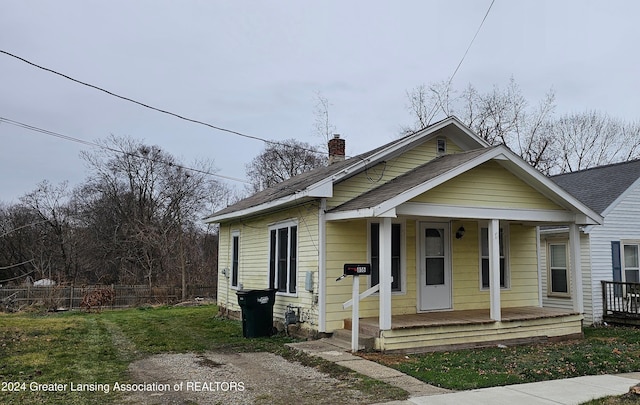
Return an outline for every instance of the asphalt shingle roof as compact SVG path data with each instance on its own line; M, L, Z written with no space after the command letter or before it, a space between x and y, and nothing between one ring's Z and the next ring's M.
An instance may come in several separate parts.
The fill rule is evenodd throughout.
M601 214L623 193L640 177L640 160L635 160L626 162L597 167L575 172L552 176L551 179L561 187L577 198L590 208L600 214Z
M465 163L492 150L494 148L483 148L466 152L447 155L432 160L406 173L391 180L384 184L338 206L327 212L340 212L374 207L400 194L456 168Z
M279 183L242 200L212 214L217 216L231 213L258 206L264 203L280 199L291 195L303 190L312 185L337 173L350 166L387 147L396 141L390 143L362 154L352 157L341 162L336 162L328 166L320 167L293 177Z

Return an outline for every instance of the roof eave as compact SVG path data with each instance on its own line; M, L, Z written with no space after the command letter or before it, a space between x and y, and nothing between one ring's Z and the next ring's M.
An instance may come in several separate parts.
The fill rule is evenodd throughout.
M268 202L244 209L219 215L214 214L204 219L204 223L219 223L238 218L257 215L267 212L273 209L281 207L295 202L307 199L330 197L332 194L332 186L330 189L326 187L317 187L313 189L308 189Z

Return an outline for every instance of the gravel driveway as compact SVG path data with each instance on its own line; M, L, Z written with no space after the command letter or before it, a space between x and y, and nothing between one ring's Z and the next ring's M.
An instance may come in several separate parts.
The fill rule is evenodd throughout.
M127 397L129 404L225 404L293 404L297 405L312 404L364 404L378 402L374 398L350 387L348 382L340 381L309 367L294 362L290 362L279 356L266 352L228 354L208 352L203 354L161 354L132 363L129 368L136 389L147 391L130 393Z

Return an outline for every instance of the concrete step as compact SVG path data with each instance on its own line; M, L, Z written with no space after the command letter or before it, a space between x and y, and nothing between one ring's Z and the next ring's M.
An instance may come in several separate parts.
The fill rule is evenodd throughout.
M380 331L377 325L365 324L361 322L359 324L359 334L374 337L378 337L380 332ZM344 318L343 323L344 329L351 330L352 328L352 318Z
M334 344L347 350L351 350L351 330L343 329L338 329L333 332L331 339ZM358 341L358 350L373 350L375 342L375 338L371 336L360 334Z

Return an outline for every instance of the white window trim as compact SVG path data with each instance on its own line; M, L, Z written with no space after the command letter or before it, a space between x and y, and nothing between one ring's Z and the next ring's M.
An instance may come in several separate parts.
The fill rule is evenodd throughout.
M407 272L406 267L407 258L406 253L406 221L403 219L394 219L391 224L400 224L401 228L400 237L400 257L401 261L400 266L400 273L401 279L400 286L400 290L392 291L392 295L406 295ZM371 223L379 223L380 225L381 221L373 220L367 220L367 259L368 263L371 263L371 247L370 243L371 239ZM367 284L368 288L372 287L371 282L371 277L367 277ZM380 294L377 291L374 295Z
M548 239L546 242L546 257L547 279L547 297L567 298L571 298L571 290L572 292L571 283L571 267L569 250L570 246L568 239ZM554 292L552 289L552 277L551 254L551 245L565 245L566 267L567 291L566 293L560 292Z
M240 290L240 286L242 285L240 278L241 260L240 252L241 248L240 230L231 230L230 237L230 244L229 248L230 254L228 267L230 272L229 277L230 275L229 282L230 288L236 290ZM233 258L234 254L233 245L233 240L236 236L238 239L238 254L237 285L233 286Z
M300 232L299 225L297 220L288 220L276 223L275 223L268 226L267 237L268 245L268 249L267 284L267 288L269 288L271 283L270 277L269 266L271 262L271 250L270 245L271 241L270 239L272 230L276 230L276 234L279 229L286 228L290 228L294 225L297 229L296 236L296 278L297 280L300 274L299 257L299 238ZM276 295L290 297L298 297L298 292L300 287L299 280L296 283L296 292L292 293L288 292L288 279L287 281L287 292L276 291ZM277 267L275 273L276 279L273 283L277 291ZM290 268L287 269L287 274L289 274ZM290 260L287 261L289 267ZM276 252L279 250L276 246ZM289 233L290 236L290 229Z
M510 263L510 230L509 223L500 221L499 229L503 230L503 234L505 269L505 286L501 286L500 290L506 291L511 290ZM491 288L482 286L482 262L483 258L482 253L482 228L488 228L488 222L482 221L478 223L478 246L479 260L478 264L479 286L479 290L488 292Z
M620 247L620 253L621 273L622 281L627 283L626 276L627 266L625 260L625 246L637 246L639 266L640 266L640 240L621 240ZM634 270L638 271L640 277L640 267L633 267L628 270Z

